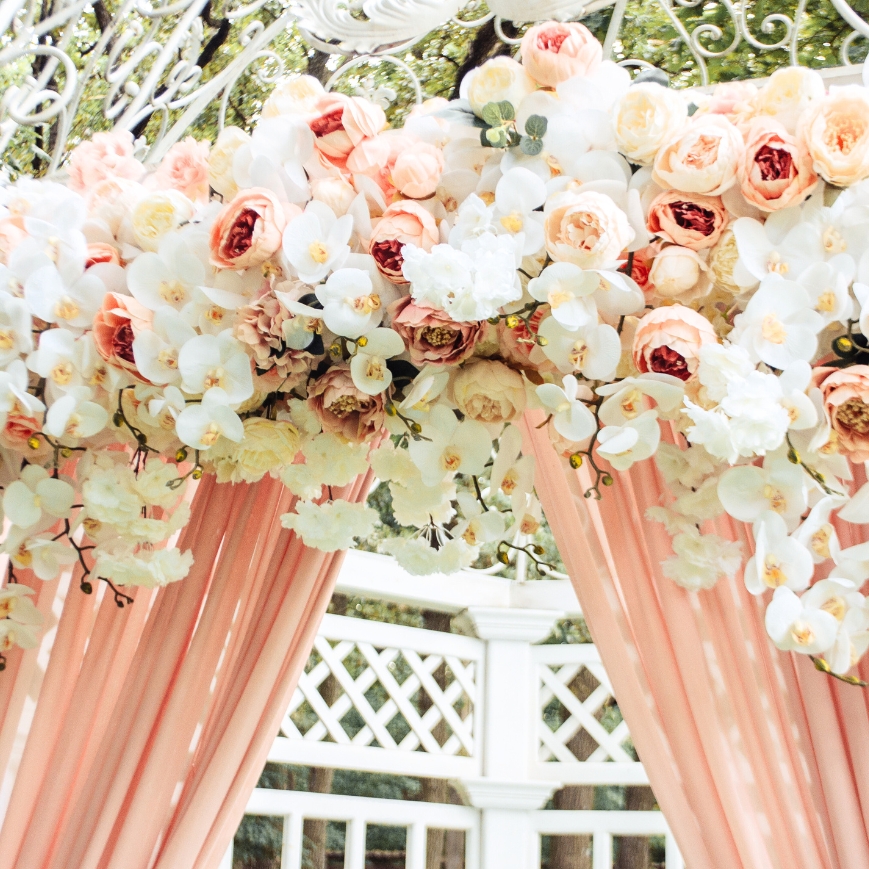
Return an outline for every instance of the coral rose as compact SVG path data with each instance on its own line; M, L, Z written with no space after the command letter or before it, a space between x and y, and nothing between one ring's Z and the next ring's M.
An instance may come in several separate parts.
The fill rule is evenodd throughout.
M613 111L613 126L618 149L632 161L642 164L652 163L663 144L678 134L686 126L688 118L687 100L679 93L654 83L639 83L631 86L616 104Z
M411 147L399 152L392 163L391 173L393 184L401 194L412 199L422 199L434 194L444 169L444 158L441 149L420 140Z
M747 201L762 211L772 211L800 204L815 188L819 179L812 166L812 160L807 150L777 121L765 118L757 118L750 127L745 151L737 169L741 192Z
M520 63L508 56L498 56L487 61L479 67L470 71L463 79L461 85L461 96L468 100L472 110L477 116L481 116L483 107L488 103L505 101L518 108L524 98L536 90L536 84Z
M463 366L455 375L451 384L452 397L458 407L467 417L486 424L503 424L521 416L526 406L525 382L522 375L502 362L496 360L480 359Z
M142 178L146 170L141 162L134 157L134 139L131 131L117 131L97 133L71 151L67 167L70 188L78 192L88 191L98 182L108 179L119 178L136 181Z
M414 202L402 201L389 206L375 226L369 244L369 252L374 259L380 272L393 283L407 283L402 273L403 259L401 251L404 245L411 244L428 252L440 241L436 220L428 210Z
M655 160L652 179L660 186L690 193L699 193L712 196L719 195L731 187L736 181L736 169L744 148L743 138L738 129L721 114L696 115L687 128L668 142L659 152Z
M869 94L863 86L850 85L839 87L833 87L825 98L813 102L801 117L798 129L798 136L805 144L814 162L814 170L828 182L841 186L848 186L869 176Z
M211 262L221 268L245 269L266 261L280 249L282 244L282 234L287 222L285 208L267 188L251 188L239 192L219 213L212 227L210 238ZM288 207L298 211L297 206Z
M670 242L696 251L714 246L727 223L727 211L720 197L685 194L671 190L660 194L650 203L647 227L650 232Z
M307 120L315 138L315 143L318 151L325 161L339 168L345 168L349 153L364 140L375 137L386 125L386 116L379 106L361 97L349 97L339 93L328 93L319 98L314 105L315 114Z
M418 366L429 365L453 365L463 361L473 354L476 343L485 333L486 321L456 322L446 312L429 306L423 302L416 302L409 297L403 297L390 304L388 311L392 319L392 328L403 340L413 363Z
M869 462L869 365L855 365L844 369L838 369L822 367L813 370L812 383L822 391L824 410L833 434L831 438L841 452L846 454L852 462Z
M315 413L325 432L337 434L349 441L360 443L369 440L381 431L385 418L383 393L374 396L361 392L354 385L349 366L342 364L331 367L315 380L309 383L307 405Z
M547 253L557 262L571 262L582 268L596 268L617 260L622 252L634 240L634 232L630 225L626 214L606 195L593 191L583 193L580 188L579 192L567 191L553 195L547 200L544 210L544 227Z
M585 25L574 22L566 23L551 21L530 28L523 37L521 43L521 58L526 71L538 84L554 88L560 83L575 76L589 77L597 70L603 59L602 45Z
M130 296L109 292L104 298L102 306L94 317L92 336L97 352L108 364L125 371L144 383L150 382L139 373L135 363L133 348L133 340L140 333L151 329L153 313Z
M179 191L193 201L203 201L208 199L209 189L209 142L198 141L189 136L171 147L162 160L155 173L154 180L160 188L171 188Z
M96 242L87 244L85 267L86 269L98 264L106 264L121 265L120 255L117 248L110 244L103 242Z
M678 304L659 308L648 312L637 325L633 340L632 355L634 364L641 373L652 372L668 374L685 381L695 377L699 362L700 348L706 344L719 342L711 325L703 316L689 308Z

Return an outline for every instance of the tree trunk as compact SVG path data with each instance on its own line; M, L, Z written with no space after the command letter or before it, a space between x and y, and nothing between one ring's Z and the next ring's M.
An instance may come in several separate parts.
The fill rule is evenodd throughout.
M550 853L550 869L592 869L592 838L587 835L553 837ZM568 786L556 793L554 800L556 809L569 810L590 810L594 808L595 788L591 786ZM568 743L568 747L578 760L585 760L597 747L597 743L582 727ZM597 681L587 669L583 668L574 679L569 687L583 702L597 686Z
M494 20L490 20L478 28L467 55L457 70L455 84L450 99L458 99L462 80L466 74L494 56L511 53L511 47L501 41L495 30ZM502 28L505 34L513 38L516 32L512 24L508 22L502 22Z
M325 84L331 72L326 67L326 63L330 56L328 53L314 49L312 54L308 59L306 73L318 79L321 83Z
M309 858L305 865L305 869L326 869L327 863L326 846L327 820L305 819L303 826L303 839L306 843ZM315 793L330 793L335 770L324 768L311 768L309 780L309 791ZM340 685L334 677L330 675L324 680L318 691L329 706L333 705L341 695ZM332 611L339 615L345 615L347 610L347 596L335 593L332 599Z
M623 837L620 841L619 853L615 865L615 869L650 869L651 864L649 839L645 837ZM628 786L626 790L626 809L632 811L649 811L655 808L656 802L651 788L644 786Z

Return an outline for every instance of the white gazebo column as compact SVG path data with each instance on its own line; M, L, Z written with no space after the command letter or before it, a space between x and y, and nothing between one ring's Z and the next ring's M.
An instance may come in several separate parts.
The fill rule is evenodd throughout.
M541 610L471 607L467 612L478 636L486 641L482 733L482 778L459 782L471 805L482 810L481 848L481 869L528 869L539 864L538 839L530 823L528 812L542 808L560 784L556 782L533 780L531 776L536 752L539 709L537 677L532 656L532 644L545 639L563 613Z

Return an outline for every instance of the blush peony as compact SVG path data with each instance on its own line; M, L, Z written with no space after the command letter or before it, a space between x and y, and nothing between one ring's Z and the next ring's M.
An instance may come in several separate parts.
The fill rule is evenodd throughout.
M650 232L670 242L696 251L714 246L717 242L727 223L727 210L719 197L685 194L672 190L660 194L650 203L647 227Z
M707 319L689 308L679 304L650 310L638 323L633 340L632 353L634 365L642 373L652 372L667 374L686 381L695 377L699 363L699 354L702 346L718 342L717 336Z
M832 439L840 452L845 453L852 462L869 461L869 365L855 365L844 369L816 368L813 373L813 383L822 391L824 411L833 433Z
M282 234L287 222L285 208L270 191L264 188L251 188L242 191L221 210L211 229L210 242L212 263L220 268L245 269L264 262L276 253L282 247ZM295 206L288 206L298 213L299 209Z
M406 283L402 270L404 260L401 252L404 245L410 244L429 253L439 240L437 223L429 211L412 201L401 201L389 206L375 226L369 244L369 252L374 259L378 269L386 278L395 283Z
M335 365L309 384L307 402L310 409L317 415L324 431L340 435L350 441L358 443L371 439L379 433L385 420L384 397L383 393L373 396L362 392L354 385L349 365Z
M576 22L561 22L551 21L530 28L521 39L521 54L523 66L532 79L544 86L553 88L562 82L575 76L592 76L602 62L602 46L586 26Z
M485 333L486 321L456 322L445 312L420 301L416 302L409 297L404 297L391 304L388 311L392 319L392 328L404 341L412 362L417 365L453 365L463 361L471 356L477 343Z

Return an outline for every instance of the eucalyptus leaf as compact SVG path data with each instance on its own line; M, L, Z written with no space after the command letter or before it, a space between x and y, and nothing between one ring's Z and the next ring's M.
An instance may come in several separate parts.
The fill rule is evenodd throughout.
M501 118L505 121L511 121L515 119L515 110L512 104L508 101L502 101L497 104Z
M535 139L540 139L545 135L548 126L548 122L546 117L538 115L530 115L525 123L525 131L528 136Z
M491 127L498 127L502 125L503 121L500 110L500 104L494 102L490 102L483 106L481 113L482 120Z
M530 156L536 156L540 154L543 148L543 144L541 140L527 136L522 136L520 143L520 148L523 154Z

